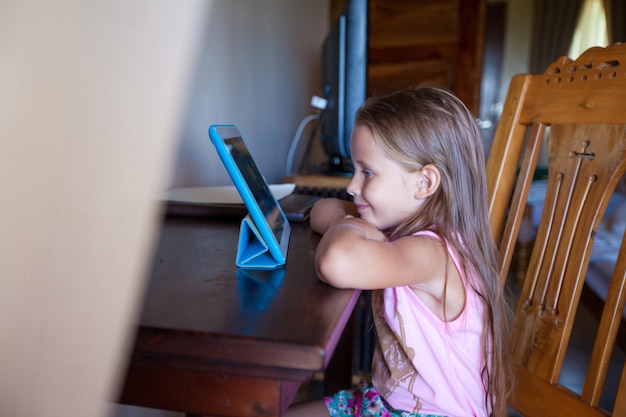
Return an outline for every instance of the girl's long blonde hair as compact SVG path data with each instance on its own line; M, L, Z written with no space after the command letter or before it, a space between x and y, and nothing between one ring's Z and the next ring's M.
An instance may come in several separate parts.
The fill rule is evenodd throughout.
M355 123L369 128L378 144L388 156L409 170L416 170L428 164L436 166L441 171L441 186L412 218L386 232L391 239L410 235L420 230L432 227L456 249L466 270L474 271L480 282L469 282L484 303L483 366L482 374L487 393L485 401L495 417L506 417L506 400L511 384L511 366L509 358L509 330L511 313L507 305L497 268L498 252L493 239L489 219L484 151L481 136L474 117L464 104L450 92L436 87L422 86L414 89L400 91L384 96L370 98L357 112Z

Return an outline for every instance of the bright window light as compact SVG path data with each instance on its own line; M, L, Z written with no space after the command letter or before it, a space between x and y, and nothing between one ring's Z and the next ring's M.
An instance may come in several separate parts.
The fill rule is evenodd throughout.
M575 33L568 54L573 60L587 49L594 46L607 46L609 41L608 36L606 11L604 7L603 0L585 0L577 25Z

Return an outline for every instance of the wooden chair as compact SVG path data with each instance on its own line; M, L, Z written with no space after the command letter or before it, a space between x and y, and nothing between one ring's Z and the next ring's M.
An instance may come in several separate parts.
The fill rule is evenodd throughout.
M512 338L512 352L516 376L516 386L509 404L525 416L626 416L626 371L622 370L616 401L612 411L600 410L599 403L626 298L626 246L623 241L598 329L581 395L559 385L558 381L580 298L595 232L614 188L626 170L626 43L605 48L591 48L575 60L560 58L541 75L517 75L512 80L487 165L492 226L501 251L502 283L507 279L516 241L542 142L546 140L549 157L547 195L532 254L516 308Z

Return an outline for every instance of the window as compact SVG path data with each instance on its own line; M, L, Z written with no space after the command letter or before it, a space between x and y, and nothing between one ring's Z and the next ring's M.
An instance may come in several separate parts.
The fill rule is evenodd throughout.
M569 51L568 56L573 58L577 57L585 50L593 46L607 46L609 41L608 37L607 18L603 0L585 0L578 21Z

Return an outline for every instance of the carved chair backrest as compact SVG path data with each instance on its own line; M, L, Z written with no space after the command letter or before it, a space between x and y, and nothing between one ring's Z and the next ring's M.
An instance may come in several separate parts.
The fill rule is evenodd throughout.
M598 406L625 304L626 250L623 240L604 307L582 393L574 393L559 385L559 378L585 278L595 234L613 191L626 170L626 43L604 48L590 48L574 61L564 57L550 65L543 75L516 75L512 80L487 164L492 229L501 251L501 277L503 284L507 278L529 191L543 142L547 140L548 166L546 198L533 249L515 312L512 339L512 352L516 375L516 388L509 403L525 416L610 416ZM623 370L618 393L612 415L626 416L626 374Z

